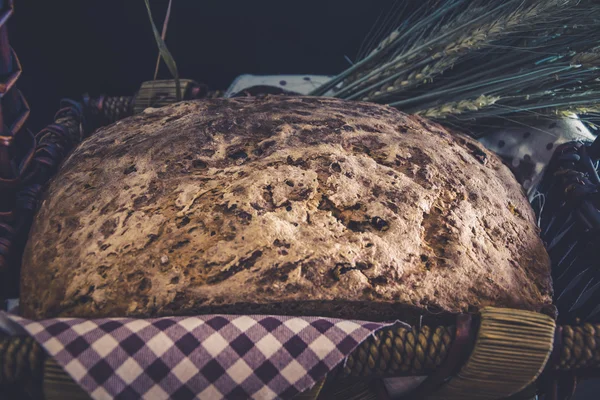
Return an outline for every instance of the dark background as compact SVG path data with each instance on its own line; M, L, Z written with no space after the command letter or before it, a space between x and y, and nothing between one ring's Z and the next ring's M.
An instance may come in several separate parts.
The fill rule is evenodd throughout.
M180 76L208 84L213 89L226 89L239 74L336 74L349 65L344 56L354 60L362 42L379 16L390 14L394 0L251 1L209 0L174 0L168 32L167 44L178 65ZM15 0L15 14L9 24L10 41L21 61L24 72L18 84L32 108L29 126L35 132L50 123L62 97L77 98L86 92L91 94L132 95L143 81L153 79L157 50L143 0L35 0ZM168 2L164 0L151 0L155 21L160 31ZM577 399L597 398L597 389L585 383L578 392ZM168 71L163 64L160 77L169 78Z
M393 0L356 1L352 0L294 1L174 0L166 42L177 63L180 76L208 84L213 89L226 89L239 74L337 74L349 65L345 55L354 60L361 43L380 14L391 11ZM15 0L15 14L9 24L10 40L21 61L24 71L18 85L32 107L30 126L35 132L50 123L62 97L76 98L85 92L92 94L132 95L143 81L153 79L157 50L143 0L73 0L51 1ZM156 25L161 31L168 0L150 0ZM160 77L169 78L168 69L162 64Z

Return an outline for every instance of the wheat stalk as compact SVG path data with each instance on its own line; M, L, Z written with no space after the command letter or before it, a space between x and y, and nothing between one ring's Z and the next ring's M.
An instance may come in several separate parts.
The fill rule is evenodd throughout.
M411 18L415 19L422 14L426 14L427 7L434 8L445 9L452 12L453 8L465 3L463 0L438 0L427 2L421 7L406 20L402 26L393 31L379 42L378 46L371 51L370 55L374 55L393 46L395 55L385 62L395 64L397 69L416 59L419 54L415 54L405 57L405 53L407 52L425 38L434 36L441 29L440 27L434 32L431 26L435 18L435 15L428 23L422 24L426 28L421 30L420 36L411 37L403 34L403 28L411 22ZM483 13L478 11L482 10L486 7L476 7L471 4L477 3L477 0L472 0L467 10L459 13L457 17L451 19L449 24L443 28L446 30L454 29L476 16ZM374 69L372 64L371 68L367 68L358 71L349 79L344 82L344 86L370 73ZM419 20L422 22L428 22L428 18L424 17ZM419 23L417 27L413 27L413 32L419 31ZM402 34L402 42L397 40Z
M413 25L404 30L402 34L398 36L386 46L359 61L352 66L336 76L310 93L312 95L319 96L326 93L345 79L362 70L368 67L368 71L374 63L382 61L387 55L392 54L399 44L406 40L410 40L412 34L421 30L426 29L432 24L446 16L455 8L470 0L447 0L449 5L435 9L431 14L421 20L416 21Z
M169 0L168 6L163 24L163 26L161 36L163 43L166 39L166 37L168 26L170 19L172 3L172 0ZM157 79L160 66L161 56L161 52L159 51L157 58L154 75L153 80Z
M569 116L573 114L583 114L600 113L600 102L599 104L593 105L579 106L575 106L567 107L563 109L549 110L553 113L558 116L565 117Z
M408 76L401 77L392 82L385 84L380 88L371 91L360 99L364 101L377 101L385 96L403 91L409 88L432 81L433 77L441 74L449 68L450 68L458 61L459 57L455 56L439 59L438 61L419 70L411 72ZM352 96L348 99L352 99L361 95L357 93L355 96Z
M447 103L440 106L419 111L414 114L429 118L441 119L446 118L451 115L457 115L479 110L494 104L501 98L497 97L482 95L473 100L462 100L460 101Z
M390 94L403 91L445 71L448 67L456 63L458 57L465 54L484 47L500 37L508 34L522 25L532 21L543 13L558 9L565 5L565 1L554 0L554 1L539 2L529 7L521 7L509 14L461 35L455 40L422 61L418 65L425 65L421 71L428 71L426 77L422 72L411 75L404 72L408 63L418 56L414 54L403 63L402 59L403 55L399 55L391 61L372 71L361 80L357 80L351 85L339 91L336 96L349 99L374 99L376 92L379 96L384 93ZM461 31L464 25L460 25L453 30ZM479 18L484 19L489 15L485 14ZM466 25L472 25L474 21L470 21ZM458 25L455 21L449 25ZM492 15L491 10L488 14ZM429 47L433 44L429 43Z
M588 52L579 53L572 58L572 63L580 65L584 67L591 67L600 66L600 47L592 49Z
M151 9L149 2L149 0L144 0L147 12L153 33L155 40L157 44L160 56L162 57L170 72L173 76L175 81L176 89L176 95L177 101L180 101L182 98L179 75L176 63L173 57L167 47L153 20Z
M443 12L432 6L410 24L404 24L383 39L379 47L367 54L371 59L344 76L348 78L335 96L347 99L365 100L388 104L409 113L416 113L455 127L477 129L477 120L484 124L496 124L499 120L517 123L523 117L554 118L572 113L596 113L600 103L600 2L596 0L509 0L502 2L487 0L435 0Z

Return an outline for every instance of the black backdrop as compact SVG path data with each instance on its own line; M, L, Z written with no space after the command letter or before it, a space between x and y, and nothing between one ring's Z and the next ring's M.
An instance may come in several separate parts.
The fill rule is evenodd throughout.
M208 84L212 89L225 89L239 74L335 74L349 65L344 56L354 59L363 40L379 16L389 14L395 0L279 0L239 1L227 0L174 0L168 34L167 43L179 67L180 76ZM143 0L15 0L15 14L9 25L10 40L21 61L24 72L18 84L32 108L29 126L35 132L50 123L62 97L77 98L86 91L91 94L132 95L141 82L152 79L157 53ZM150 0L157 26L161 29L168 0ZM577 399L589 399L597 388L587 385L578 392ZM168 71L163 65L160 77L168 77Z
M243 73L262 74L335 74L349 65L344 56L354 59L362 41L380 14L390 11L394 0L251 1L213 0L174 0L166 42L178 65L180 76L205 83L215 89L225 89L235 77ZM75 98L86 92L93 94L128 95L133 93L142 81L152 79L157 52L143 0L15 0L15 14L9 25L10 40L20 59L24 70L19 86L32 107L30 126L35 132L50 122L61 97ZM168 0L150 0L157 26L161 29ZM163 65L160 76L168 77L168 70Z

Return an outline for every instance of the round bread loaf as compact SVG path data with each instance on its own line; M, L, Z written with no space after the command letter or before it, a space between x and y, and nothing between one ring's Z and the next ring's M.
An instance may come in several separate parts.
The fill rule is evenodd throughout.
M317 315L376 320L395 318L413 312L460 312L488 305L540 310L551 303L550 261L538 234L533 213L516 180L500 160L472 139L385 106L320 98L271 96L186 102L159 109L151 109L100 130L74 150L48 188L34 224L24 256L22 271L21 312L29 318L181 315L212 312Z

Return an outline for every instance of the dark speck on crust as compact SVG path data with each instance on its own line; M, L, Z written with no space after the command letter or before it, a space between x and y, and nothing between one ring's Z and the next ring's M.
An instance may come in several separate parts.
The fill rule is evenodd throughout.
M389 229L389 225L386 221L381 218L376 216L371 219L371 225L376 229L379 231L385 231Z
M240 260L240 261L233 266L226 270L218 273L212 276L207 279L207 283L211 284L215 284L222 281L239 272L245 270L252 268L259 258L262 256L263 252L259 250L256 250L249 256Z
M131 165L125 169L124 172L125 175L128 175L132 173L137 171L137 169L135 165Z

